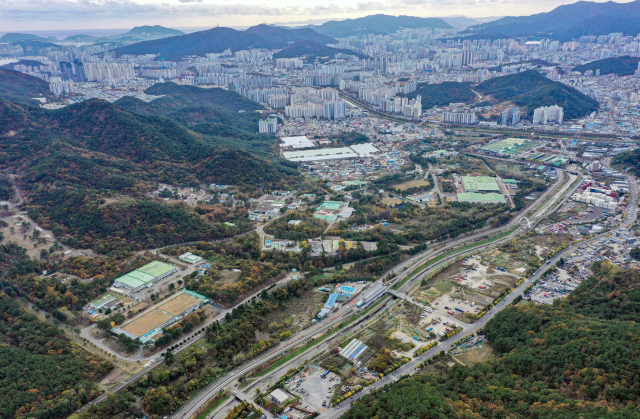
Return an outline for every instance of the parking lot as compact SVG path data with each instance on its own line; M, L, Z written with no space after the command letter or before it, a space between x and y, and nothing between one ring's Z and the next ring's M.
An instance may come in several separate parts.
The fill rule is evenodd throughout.
M333 388L340 383L340 377L331 371L322 379L322 375L326 373L326 369L311 364L299 374L292 378L287 385L287 389L290 393L301 397L301 402L300 407L306 410L325 412L329 401L333 393ZM304 408L309 405L309 409Z

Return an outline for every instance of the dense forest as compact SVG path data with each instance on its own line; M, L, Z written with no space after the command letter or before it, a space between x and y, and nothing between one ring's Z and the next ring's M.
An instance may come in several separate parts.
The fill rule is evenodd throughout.
M35 315L29 314L19 307L18 303L4 293L0 293L0 376L0 418L38 418L47 419L64 418L99 394L100 390L94 382L106 374L112 367L111 363L94 356L76 346L64 336L64 332L56 326L39 321Z
M462 103L469 104L477 101L477 96L472 89L470 83L446 82L436 84L431 84L421 83L417 85L417 90L405 96L411 99L416 97L417 95L421 95L423 109L429 109L435 106L447 106L451 103Z
M53 98L47 82L38 78L16 71L2 67L0 67L0 98L19 103L36 105L38 103L32 98L40 98L49 99Z
M640 329L637 302L640 294L640 272L618 269L605 261L594 264L594 276L580 285L566 300L556 300L553 306L523 304L503 310L486 324L485 334L498 356L496 360L470 366L455 365L386 386L355 403L342 417L350 419L426 417L439 418L583 418L631 418L640 416L640 378L637 373L640 366Z
M285 188L299 182L298 165L270 156L274 138L253 133L258 117L255 112L237 113L239 109L256 110L258 105L236 94L219 89L200 89L169 84L154 86L152 93L165 96L152 105L134 99L116 105L94 99L55 111L50 111L0 100L0 143L4 151L0 156L0 168L23 172L17 182L24 192L27 212L43 227L57 230L53 233L68 245L93 249L101 253L124 252L195 240L222 238L250 229L244 206L195 209L182 205L169 205L151 200L147 196L157 182L179 185L218 184L239 185L241 190L250 193L270 188ZM199 134L184 127L189 124L209 124L210 134ZM191 107L195 103L205 104L197 108Z
M511 101L521 107L521 111L531 117L537 107L557 105L563 107L565 120L584 116L598 109L598 102L575 89L558 82L554 82L536 71L529 70L515 74L491 79L477 85L474 89L483 94L491 96L495 101Z
M13 186L11 180L7 178L0 178L0 200L6 200L4 201L11 199L14 193L13 188Z
M583 74L590 69L595 74L596 70L600 69L600 75L613 74L624 76L633 75L638 68L638 64L640 61L639 57L622 56L620 57L614 57L590 62L573 68L573 71L577 71Z
M612 165L621 170L628 171L636 176L640 176L640 149L636 149L625 153L619 154L613 157L611 161Z

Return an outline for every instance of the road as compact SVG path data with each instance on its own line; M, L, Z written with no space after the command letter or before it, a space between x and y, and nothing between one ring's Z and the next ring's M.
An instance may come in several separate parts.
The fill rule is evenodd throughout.
M413 374L418 364L442 351L446 352L455 347L454 342L471 333L475 333L497 314L502 310L507 307L517 298L524 295L524 290L541 278L547 270L568 253L595 240L598 240L611 234L611 232L607 232L585 241L569 246L551 258L530 277L515 289L499 303L485 314L479 321L471 325L464 326L463 331L443 342L402 366L392 374L384 377L374 384L349 399L349 403L359 399L376 389L397 380L404 374ZM626 217L616 230L622 228L627 228L636 221L638 212L637 199L638 194L636 180L631 176L627 174L632 194L628 203ZM340 416L342 407L347 406L347 401L330 409L322 416L330 419Z
M284 346L280 345L276 351L272 351L232 371L206 388L193 398L176 413L172 417L181 419L190 418L214 395L222 389L234 382L237 378L279 355L288 349L300 344L300 336L294 341ZM381 283L388 273L402 270L403 272L386 285L392 285L400 281L416 268L436 255L472 240L476 240L480 237L501 232L518 224L523 212L515 217L505 226L494 229L490 231L455 241L447 245L434 250L427 250L398 265L381 275L377 282ZM458 252L434 264L426 270L417 275L402 288L411 287L418 280L433 270L438 268L452 259L459 257ZM525 212L535 208L540 204L564 182L560 179L540 196ZM337 319L328 324L321 322L315 327L303 331L308 338L322 329L337 323L341 319ZM477 251L485 247L494 245L498 242L492 242L464 251L464 253ZM467 329L477 330L481 326L475 324L467 326ZM320 348L316 348L313 352L317 352L325 349L320 344ZM500 240L507 240L518 231ZM451 342L458 341L460 334L458 334ZM342 318L346 318L347 313L343 313ZM350 328L358 325L352 324ZM440 344L437 348L441 348Z

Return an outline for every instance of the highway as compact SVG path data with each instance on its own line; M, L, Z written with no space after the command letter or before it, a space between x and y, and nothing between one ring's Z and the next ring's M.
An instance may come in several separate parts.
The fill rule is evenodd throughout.
M354 401L387 384L397 381L399 377L405 374L411 375L416 372L415 368L418 364L442 351L446 352L455 347L454 342L471 333L475 333L497 314L502 310L507 307L517 298L524 295L524 290L541 278L547 270L568 253L596 240L609 236L613 232L609 231L592 238L569 246L552 257L531 276L508 295L503 300L490 310L476 323L464 326L463 331L455 335L402 366L391 374L384 377L374 384L366 388L338 406L331 408L322 416L331 419L337 417L342 413L340 410ZM636 221L638 212L637 201L638 193L636 181L632 176L627 175L632 194L628 202L625 220L613 231L623 228L627 228Z
M234 382L239 377L251 371L257 367L292 348L319 332L342 321L339 317L328 324L322 322L312 328L299 332L305 334L306 338L299 337L293 341L253 360L237 368L207 387L194 397L171 417L183 419L190 418L204 406L211 397ZM378 280L380 283L390 273L402 270L401 274L396 276L387 285L391 286L400 281L424 263L439 254L460 246L469 241L476 241L481 237L497 234L518 225L524 213L535 209L546 200L549 195L553 193L560 197L571 184L561 177L528 208L524 210L510 221L507 225L485 232L454 241L435 250L427 250L413 257L382 274ZM427 269L415 275L413 279L401 288L410 288L425 275L458 257L462 253L456 252L431 266ZM503 239L482 245L461 252L463 253L476 252L485 248L510 239L521 230L519 229ZM464 335L477 330L484 321L471 325L466 325ZM347 317L348 312L338 312L342 319ZM451 342L458 340L462 334L458 334L452 338ZM351 329L360 323L356 322L348 327ZM538 210L537 219L544 214ZM557 200L552 198L546 207ZM442 348L442 344L436 347L438 352ZM559 187L562 187L560 192L556 193ZM319 352L317 349L311 351Z

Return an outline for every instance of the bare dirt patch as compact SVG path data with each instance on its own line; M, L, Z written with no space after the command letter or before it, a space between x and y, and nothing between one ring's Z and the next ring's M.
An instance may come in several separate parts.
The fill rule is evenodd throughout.
M173 316L154 309L145 314L122 327L121 328L126 331L131 333L136 336L141 336L170 320Z
M165 312L175 316L179 314L198 303L201 300L188 294L180 294L175 297L170 299L166 302L157 307L157 309Z
M429 187L431 183L421 180L413 180L398 184L393 186L393 187L402 191L415 187Z

